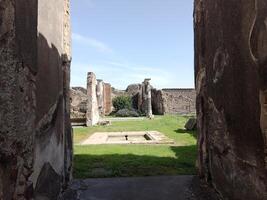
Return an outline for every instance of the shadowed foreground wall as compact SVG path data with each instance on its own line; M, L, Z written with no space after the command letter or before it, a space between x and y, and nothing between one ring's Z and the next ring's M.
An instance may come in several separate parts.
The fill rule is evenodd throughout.
M64 0L49 0L45 1L29 0L0 0L0 128L0 199L6 200L17 199L56 199L71 177L72 150L71 131L69 116L69 78L70 56L70 43L69 2Z
M266 191L267 181L267 147L266 143L267 129L267 10L267 1L263 0L195 0L195 13L194 17L195 29L195 69L197 96L198 134L198 147L199 155L198 162L199 172L202 178L206 179L221 195L228 199L249 200L262 200L267 199Z

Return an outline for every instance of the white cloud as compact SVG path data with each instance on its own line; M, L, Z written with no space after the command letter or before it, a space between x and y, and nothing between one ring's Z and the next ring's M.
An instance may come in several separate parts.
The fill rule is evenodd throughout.
M83 45L86 45L97 50L97 51L105 53L112 53L113 51L108 45L103 42L97 40L97 39L84 36L81 35L76 33L73 33L72 36L72 38L74 41Z

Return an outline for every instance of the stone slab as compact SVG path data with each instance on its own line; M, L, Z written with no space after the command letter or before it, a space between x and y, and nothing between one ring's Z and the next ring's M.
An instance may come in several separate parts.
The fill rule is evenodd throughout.
M87 145L106 144L174 144L174 141L170 139L163 134L157 131L135 131L133 132L97 132L92 135L87 139L80 144L83 145ZM125 137L126 135L130 138L132 137L136 137L140 136L141 137L145 135L147 135L148 136L150 140L146 140L140 139L141 140L136 139L130 140L120 140L120 137ZM118 140L110 139L112 137L118 137Z
M144 117L126 117L118 118L120 117L113 118L115 117L111 118L113 117L109 118L103 118L103 120L110 121L136 121L140 120L141 121L145 119Z
M191 131L196 130L197 126L197 119L195 118L189 118L186 124L185 125L186 130Z

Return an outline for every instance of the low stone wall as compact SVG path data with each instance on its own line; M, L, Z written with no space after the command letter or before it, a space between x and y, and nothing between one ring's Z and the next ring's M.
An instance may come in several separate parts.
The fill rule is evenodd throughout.
M196 112L195 103L196 93L194 89L165 89L159 90L153 89L152 92L152 105L153 113L156 114L193 114Z
M162 89L162 98L163 102L164 114L189 114L196 113L196 107L195 102L196 94L195 89Z

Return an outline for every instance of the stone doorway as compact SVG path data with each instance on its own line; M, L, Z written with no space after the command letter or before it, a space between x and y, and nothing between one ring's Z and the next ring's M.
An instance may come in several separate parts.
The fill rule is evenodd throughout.
M63 0L27 0L23 1L13 0L0 0L0 7L0 110L0 199L6 200L15 199L57 199L60 194L66 187L71 179L72 165L72 141L69 114L69 81L70 51L69 0ZM261 200L267 198L266 151L266 115L265 111L266 81L266 13L267 5L265 0L231 0L227 1L213 0L195 0L195 12L194 16L195 30L195 69L197 96L198 130L198 172L200 177L217 191L224 199L246 199ZM88 186L89 181L76 186L78 193ZM140 181L143 185L147 179ZM133 188L137 184L130 184ZM175 180L176 185L180 181Z

